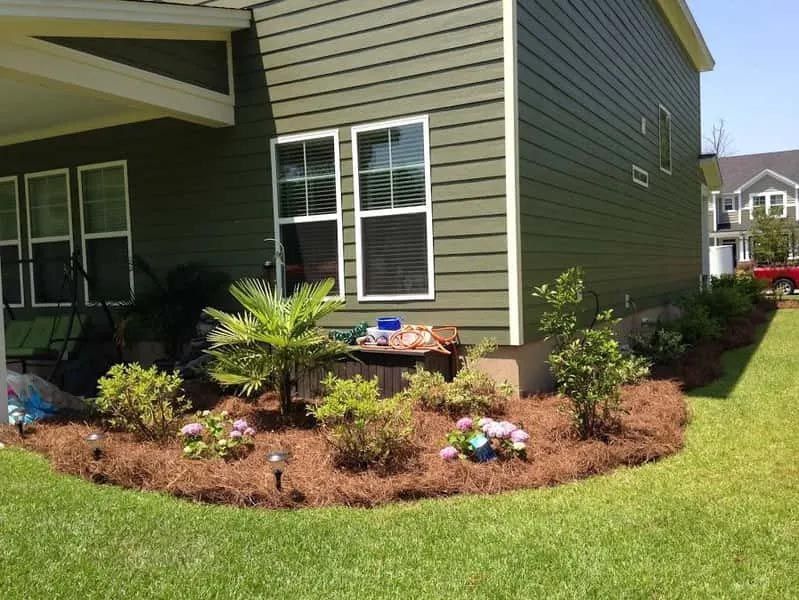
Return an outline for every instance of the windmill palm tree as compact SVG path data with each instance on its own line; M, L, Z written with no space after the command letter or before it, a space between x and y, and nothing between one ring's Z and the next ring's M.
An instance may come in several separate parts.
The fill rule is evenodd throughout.
M252 396L270 385L279 393L282 414L287 415L290 411L293 390L300 375L322 365L347 352L347 345L330 339L318 325L320 320L343 306L344 300L329 297L335 283L333 279L300 285L291 296L285 297L261 279L244 279L231 285L230 292L243 308L243 312L233 314L208 307L205 312L220 323L207 335L212 347L207 352L214 358L209 371L212 378L223 386L238 387L246 396Z

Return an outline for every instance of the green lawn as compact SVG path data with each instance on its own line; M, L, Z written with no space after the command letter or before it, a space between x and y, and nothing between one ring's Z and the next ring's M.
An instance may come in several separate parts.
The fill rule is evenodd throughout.
M0 451L0 598L399 598L410 600L433 598L758 598L799 597L799 410L799 311L783 311L777 315L760 346L727 354L725 378L690 398L693 415L685 451L669 460L554 489L399 505L377 510L331 509L280 513L192 505L166 497L98 487L73 478L53 475L43 459L17 451Z

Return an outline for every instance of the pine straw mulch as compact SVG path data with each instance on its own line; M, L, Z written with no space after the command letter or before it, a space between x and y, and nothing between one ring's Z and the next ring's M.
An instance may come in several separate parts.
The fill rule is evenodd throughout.
M127 433L109 433L103 458L94 462L83 438L97 426L90 423L46 423L33 426L21 445L48 457L56 470L98 482L141 490L161 491L196 501L271 508L339 505L373 506L395 501L469 493L491 494L511 490L555 485L605 472L621 465L639 465L676 452L682 445L687 412L679 385L672 381L649 381L623 389L623 413L617 431L609 432L605 440L580 441L574 437L564 400L553 395L511 400L502 417L524 426L531 436L527 461L517 460L479 464L464 461L444 462L438 454L447 432L454 428L454 418L421 410L415 411L414 453L403 467L390 472L369 471L354 472L335 467L330 448L321 432L302 422L291 427L279 427L276 401L266 395L253 404L234 397L222 397L216 408L247 419L259 429L254 450L244 459L229 461L193 461L182 458L178 441L164 446L137 442ZM264 458L268 450L287 449L294 455L285 473L283 494L275 491L274 478ZM20 446L20 441L11 427L0 428L0 441ZM212 402L206 389L197 403L207 406Z
M720 377L723 371L721 357L725 351L748 346L756 342L758 327L771 319L777 307L776 303L769 299L763 299L753 310L749 316L736 319L732 322L719 340L700 343L690 349L672 365L654 367L652 375L658 379L678 379L686 391L707 385Z

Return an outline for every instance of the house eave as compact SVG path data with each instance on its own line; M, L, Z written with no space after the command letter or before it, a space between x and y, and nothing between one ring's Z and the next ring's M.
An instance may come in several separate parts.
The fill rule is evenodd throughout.
M706 186L711 190L719 190L723 187L723 182L718 158L716 154L708 154L699 156L699 163L701 172Z
M252 18L250 11L245 10L125 0L0 0L0 32L4 35L133 38L210 40L226 40L232 32L249 28Z
M657 0L657 4L688 55L697 71L702 72L712 71L715 66L715 61L697 24L685 0Z

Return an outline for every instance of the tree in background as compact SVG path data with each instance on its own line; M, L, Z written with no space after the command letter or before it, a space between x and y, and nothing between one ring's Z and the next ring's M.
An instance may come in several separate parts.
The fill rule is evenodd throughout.
M733 145L733 139L730 134L724 119L719 119L713 126L711 134L705 137L705 152L715 154L720 157L731 155L735 152Z
M769 214L762 208L755 210L751 230L754 258L758 264L779 264L786 263L792 252L795 236L795 229L788 220L774 214Z

